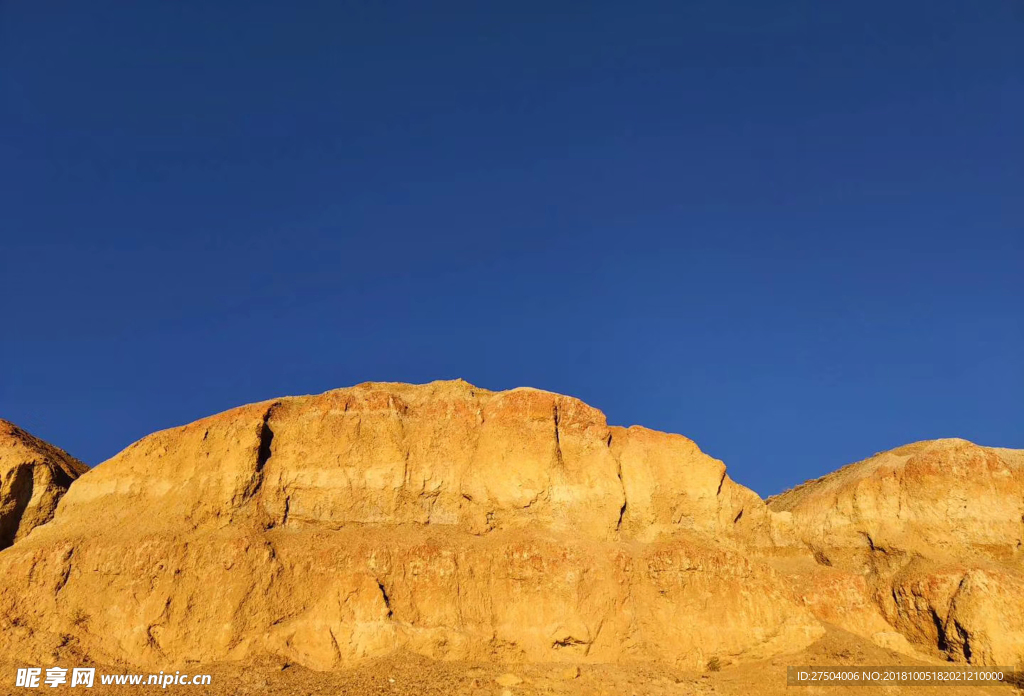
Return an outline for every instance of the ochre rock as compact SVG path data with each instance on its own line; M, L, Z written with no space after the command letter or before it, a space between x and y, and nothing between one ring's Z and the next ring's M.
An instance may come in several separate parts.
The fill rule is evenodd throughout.
M957 657L975 664L1012 666L1019 667L1024 661L1024 578L1020 573L991 568L973 568L963 576L950 602L948 614L943 626L947 650Z
M187 664L274 656L323 671L401 650L443 660L582 663L652 661L701 670L712 662L730 664L801 650L815 640L829 623L920 660L938 657L977 664L1014 666L1024 661L1024 585L1022 535L1024 453L951 440L918 443L880 454L764 502L726 475L725 466L680 435L609 426L600 412L575 399L530 388L495 393L458 381L420 385L370 383L317 395L256 403L148 436L69 484L85 467L7 425L19 444L0 451L0 464L32 463L32 505L18 502L13 546L0 553L0 655L38 661L70 648L100 663L168 669ZM8 458L18 448L44 454Z
M953 660L976 664L1015 667L1024 662L1024 581L1018 564L984 564L977 566L931 561L918 557L893 576L879 583L877 595L878 603L887 619L913 643L940 648Z
M850 465L768 500L771 511L791 513L794 533L812 548L828 548L840 558L849 550L874 550L920 553L930 556L976 554L1005 558L1017 552L1024 533L1024 451L981 447L965 440L947 439L913 443Z
M88 471L88 467L63 451L36 438L5 420L0 419L0 550L9 546L52 518L58 502L68 489L72 481Z
M950 439L915 443L876 455L768 500L771 515L783 518L787 530L811 550L821 568L796 581L795 589L815 615L861 635L873 634L879 622L874 610L917 649L943 651L949 659L985 665L1015 666L1024 661L1024 584L1022 542L1024 530L1024 451L982 447L964 440ZM826 577L841 592L822 592L820 578Z
M819 622L794 600L780 575L746 551L775 548L773 521L760 497L728 479L724 467L682 436L608 426L602 413L575 399L528 388L493 393L459 381L425 385L367 384L310 397L287 398L251 405L144 438L78 480L61 502L53 522L0 555L0 651L30 657L72 644L97 659L168 669L172 665L273 654L322 670L402 649L441 659L510 659L551 662L654 660L697 668L713 657L735 661L801 649L823 632Z

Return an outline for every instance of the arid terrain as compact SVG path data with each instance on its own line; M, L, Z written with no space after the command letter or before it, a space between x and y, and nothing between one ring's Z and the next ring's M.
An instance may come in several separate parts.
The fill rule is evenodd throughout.
M952 439L913 443L850 465L766 501L728 477L725 466L682 435L610 426L601 412L576 399L534 389L492 392L457 381L419 385L378 383L249 405L146 437L94 468L0 420L0 693L13 692L17 666L96 666L102 671L211 673L212 686L170 686L173 692L205 694L722 694L845 693L852 687L786 687L786 665L922 665L1017 666L1024 662L1024 453ZM959 693L955 687L856 686L856 694ZM1010 685L966 688L967 693L1015 693ZM97 687L101 693L134 693L139 687Z

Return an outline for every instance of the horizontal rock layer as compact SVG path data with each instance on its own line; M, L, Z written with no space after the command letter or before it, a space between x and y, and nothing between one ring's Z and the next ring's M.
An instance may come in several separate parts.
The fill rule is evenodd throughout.
M655 660L697 668L713 656L725 660L759 657L807 646L822 630L809 614L794 602L777 575L766 566L686 538L632 545L521 531L498 531L482 536L419 527L389 530L348 529L326 532L279 530L243 535L230 530L200 532L185 539L145 537L133 541L75 540L60 544L25 544L0 558L9 586L0 592L9 622L0 632L6 649L42 654L71 639L90 655L163 669L193 661L235 659L270 652L317 669L328 669L402 648L440 659L496 659L609 662Z

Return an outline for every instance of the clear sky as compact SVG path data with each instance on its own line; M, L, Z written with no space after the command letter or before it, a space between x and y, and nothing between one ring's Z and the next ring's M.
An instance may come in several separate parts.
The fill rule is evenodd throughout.
M379 380L419 382L459 376L490 390L529 385L577 396L606 412L611 423L682 432L728 464L732 477L765 496L886 448L925 438L961 436L986 445L1024 447L1024 4L1020 0L545 2L24 2L0 0L0 414L94 465L147 433L252 401Z

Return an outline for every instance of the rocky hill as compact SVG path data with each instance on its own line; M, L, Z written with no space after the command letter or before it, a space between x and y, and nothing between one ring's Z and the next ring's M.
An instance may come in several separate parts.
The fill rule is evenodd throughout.
M960 438L913 443L851 465L768 500L770 510L783 516L795 536L814 552L819 564L829 567L809 575L819 584L807 593L820 616L856 631L883 630L887 623L919 649L938 649L951 659L979 664L1016 666L1024 656L1024 451L981 447ZM845 604L828 598L838 593L847 596Z
M869 548L934 555L981 555L1004 558L1014 555L1020 546L1024 528L1024 451L981 447L960 438L913 443L850 465L766 501L773 511L787 511L793 514L797 534L806 544L840 550Z
M681 436L608 426L602 413L572 398L532 389L493 393L459 381L425 385L367 384L310 397L286 398L244 407L144 438L81 478L63 499L53 522L0 556L0 608L8 623L0 633L0 650L41 655L72 641L90 655L163 669L196 660L241 659L269 652L320 670L403 649L436 658L577 661L662 660L696 667L710 660L754 658L804 647L823 632L815 618L799 605L772 568L743 553L745 549L772 545L768 511L758 496L728 479L724 465Z
M36 527L49 521L52 517L59 501L74 480L88 471L88 467L65 452L36 438L7 421L0 419L0 550L23 538Z
M403 652L440 660L482 663L659 664L688 669L748 663L804 650L838 628L915 658L1007 665L1024 661L1024 621L1021 617L1022 451L986 449L961 440L918 443L856 463L766 502L728 477L724 466L683 436L608 425L602 413L576 399L534 389L491 392L459 381L419 385L377 383L254 404L147 436L73 483L35 484L41 500L61 500L50 523L24 534L54 512L20 513L16 543L0 554L0 655L42 659L68 649L102 663L166 670L182 665L275 657L316 670L332 670ZM85 470L61 452L69 481Z

